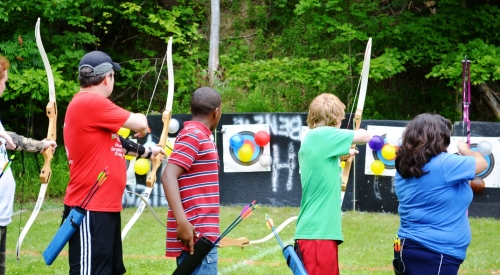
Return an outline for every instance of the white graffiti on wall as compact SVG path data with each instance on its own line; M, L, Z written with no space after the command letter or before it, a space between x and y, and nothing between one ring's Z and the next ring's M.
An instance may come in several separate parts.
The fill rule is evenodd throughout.
M300 141L301 135L301 128L303 123L301 115L287 115L265 114L257 114L253 116L252 120L248 119L249 116L237 116L233 117L233 124L236 125L259 124L268 124L270 129L271 135L279 136L288 137L292 140L296 141Z
M273 192L278 192L278 179L279 175L285 173L278 173L282 170L288 170L288 177L286 183L286 190L288 191L292 190L293 184L293 172L296 167L296 155L293 144L294 143L290 142L288 148L288 157L286 162L280 162L280 149L278 145L273 145L273 154L272 177L272 188Z
M375 197L379 200L382 200L382 197L380 193L379 180L379 176L374 176L374 183L373 185Z
M261 124L268 124L272 136L277 136L286 137L293 141L299 141L300 143L303 121L301 115L258 114L255 114L250 120L249 115L233 117L233 124L236 125ZM287 192L293 189L294 171L298 166L297 155L298 155L293 142L289 142L287 149L280 148L279 144L272 144L272 154L273 162L271 171L272 175L272 182L271 184L273 192L279 192L280 176L287 175L285 185ZM285 159L285 161L281 161L281 159Z
M384 185L380 182L379 182L381 178L380 177L382 176L373 176L373 185L374 197L379 200L383 200L382 194L381 191L381 186ZM391 181L391 187L390 192L393 194L395 194L394 184L395 182L395 177L390 177ZM369 181L368 182L369 184Z
M303 120L301 115L295 114L257 114L251 115L233 116L233 125L264 124L268 124L271 135L289 138L290 140L286 148L280 148L279 144L272 144L272 156L273 160L272 169L272 181L271 185L273 192L278 192L280 184L284 183L286 190L289 191L293 189L294 174L294 170L298 168L297 156L299 147L293 143L300 142ZM134 166L135 158L129 161L127 169L127 186L122 199L122 205L125 207L138 207L142 200L133 194L126 191L134 192L142 195L146 187L143 183L137 183L137 177L134 170ZM154 207L168 206L161 183L160 177L157 177L157 181L149 199L149 203ZM165 164L164 162L159 170L163 171Z

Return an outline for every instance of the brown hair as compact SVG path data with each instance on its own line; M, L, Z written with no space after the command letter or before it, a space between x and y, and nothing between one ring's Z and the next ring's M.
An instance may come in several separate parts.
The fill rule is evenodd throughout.
M307 118L307 122L310 129L323 126L335 126L339 124L345 117L345 106L338 97L332 94L327 93L323 93L313 99L309 106L309 110Z
M1 55L0 56L0 80L5 75L5 71L7 71L10 66L10 64L7 58Z
M451 128L451 122L447 119L437 114L424 113L417 116L407 125L403 135L402 144L398 149L395 164L398 173L404 178L414 177L418 178L430 172L423 170L424 165L430 161L432 157L436 156L443 152L447 152L447 148L450 144Z
M108 73L103 74L95 75L93 69L88 67L84 67L80 69L79 78L79 83L81 88L87 88L93 86L99 85L104 79L108 74ZM112 70L108 72L110 73L114 72Z

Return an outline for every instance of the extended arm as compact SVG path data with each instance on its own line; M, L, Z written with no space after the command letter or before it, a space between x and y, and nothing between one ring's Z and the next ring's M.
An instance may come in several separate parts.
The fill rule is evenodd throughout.
M162 148L158 146L146 147L140 144L136 143L131 140L119 136L122 146L125 155L137 156L145 158L151 158L155 156L160 153L164 155L166 154L163 148Z
M370 133L366 130L361 128L362 129L354 130L353 144L363 145L369 142L372 138L372 134Z
M131 113L129 117L125 123L124 123L123 127L130 129L140 134L139 138L145 136L148 132L148 125L146 116L142 114L136 113Z
M478 174L484 171L488 166L487 162L483 155L480 153L476 151L471 150L468 145L468 144L463 141L460 140L458 143L458 147L460 155L469 156L471 156L475 158L476 162L476 174Z
M7 131L7 133L11 139L14 145L14 147L8 144L8 149L12 150L32 152L43 153L44 150L52 145L54 151L57 146L55 141L44 140L40 141L33 139L24 137L12 132Z

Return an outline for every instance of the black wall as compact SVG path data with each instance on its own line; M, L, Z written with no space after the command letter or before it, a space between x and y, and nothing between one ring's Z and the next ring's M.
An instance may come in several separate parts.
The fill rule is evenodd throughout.
M300 206L301 188L297 155L299 150L302 127L307 125L305 113L246 113L244 114L223 114L216 132L217 145L221 161L220 178L220 189L221 203L226 205L247 203L255 199L258 203L276 206ZM221 129L222 125L246 125L249 124L269 124L271 139L271 154L273 161L270 172L258 172L224 173L224 166L222 136ZM359 211L397 213L398 202L393 187L394 177L365 175L364 168L366 146L357 146L360 152L356 158L356 164L351 172L342 208L347 211L354 208ZM469 215L475 217L491 217L500 218L500 188L486 188L484 192L474 195L474 200L469 209ZM500 123L471 122L472 136L500 136ZM161 171L159 171L157 184L152 194L151 202L154 206L166 206L160 180ZM363 120L361 126L366 129L367 125L405 127L408 121ZM163 125L160 116L148 116L149 124L153 132L153 141L157 142ZM128 187L138 193L142 192L145 181L145 176L136 176L137 186ZM182 127L183 122L190 119L191 115L173 115L179 121ZM463 135L461 123L457 123L454 127L454 135L459 136ZM131 204L129 196L124 206L137 206L141 200L135 199ZM347 119L343 122L342 129L347 127Z

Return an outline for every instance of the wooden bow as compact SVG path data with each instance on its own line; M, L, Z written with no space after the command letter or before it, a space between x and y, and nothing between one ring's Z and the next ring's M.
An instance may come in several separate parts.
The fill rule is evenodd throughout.
M165 148L168 135L168 130L171 118L174 92L174 77L172 57L172 38L170 38L168 43L166 56L168 76L168 90L166 106L162 115L163 127L158 144L161 148ZM122 239L123 240L133 225L138 219L147 205L147 201L149 198L157 178L156 175L158 169L161 165L163 158L163 154L157 154L152 161L152 168L147 177L146 182L146 189L141 199L141 203L131 219L124 228L121 235ZM153 91L153 96L156 89L159 78L159 76ZM165 57L160 70L160 75L165 59Z
M360 81L361 85L359 90L359 94L357 107L354 118L354 130L358 130L361 126L362 116L367 89L367 85L369 73L371 54L372 39L369 38L366 48L364 57L364 61L362 69ZM346 160L342 175L342 186L341 201L343 201L347 184L349 177L350 170L352 162L355 158L350 158ZM350 147L355 149L355 144Z
M41 40L40 29L40 18L38 18L35 29L36 43L40 53L46 71L49 91L49 101L46 107L46 114L49 120L48 131L46 140L56 141L57 133L56 134L57 111L55 92L55 86L52 72L49 61ZM40 181L41 185L37 201L34 209L28 221L22 231L17 242L16 253L17 260L20 260L20 251L22 243L28 231L36 218L43 203L49 181L50 181L52 173L51 166L51 162L53 155L52 147L49 147L43 151L44 163L40 175Z

